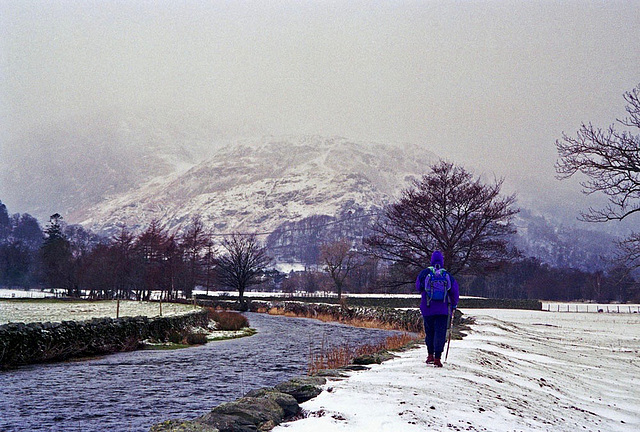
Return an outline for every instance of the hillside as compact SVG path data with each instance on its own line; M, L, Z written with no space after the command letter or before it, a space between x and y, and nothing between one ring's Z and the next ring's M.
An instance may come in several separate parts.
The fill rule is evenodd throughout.
M177 229L197 214L218 233L237 231L250 232L270 232L285 223L297 222L311 216L321 215L334 217L350 211L370 210L381 206L408 184L411 179L421 176L430 162L437 157L426 149L416 146L356 142L343 138L325 138L317 136L267 138L251 140L240 140L214 154L212 158L197 165L185 173L172 175L151 181L131 192L117 195L102 203L72 214L72 218L94 231L110 233L123 223L134 229L146 226L151 220L156 219L169 229Z
M215 152L212 157L186 170L171 170L124 192L111 195L97 204L84 207L72 213L68 219L102 234L111 234L123 225L135 230L144 229L155 218L166 228L178 231L198 214L217 236L236 231L259 233L278 262L316 263L319 245L326 241L346 237L357 241L370 234L367 228L382 208L415 178L427 173L428 165L438 157L424 147L406 144L401 145L360 142L338 137L304 136L287 136L238 140ZM551 265L574 267L590 270L606 267L605 258L613 255L614 237L604 233L558 225L528 210L523 210L516 221L519 232L513 242L527 256L534 256Z

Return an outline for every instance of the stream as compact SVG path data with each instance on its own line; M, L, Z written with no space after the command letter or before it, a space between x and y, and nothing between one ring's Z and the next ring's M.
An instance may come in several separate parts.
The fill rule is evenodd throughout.
M185 349L165 351L137 351L110 355L94 359L28 366L0 372L0 432L36 431L137 432L148 431L153 424L173 418L193 419L204 414L221 403L234 400L250 390L274 385L295 376L307 374L310 350L319 350L323 339L334 346L377 343L395 332L372 329L365 329L301 318L288 318L247 312L250 325L259 331L256 335L239 339L219 341Z

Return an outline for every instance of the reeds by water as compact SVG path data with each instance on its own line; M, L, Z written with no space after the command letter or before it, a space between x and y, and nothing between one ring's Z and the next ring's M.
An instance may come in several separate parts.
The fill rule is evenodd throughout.
M308 374L312 375L323 369L336 369L351 364L355 358L366 355L370 355L384 351L388 351L400 349L417 340L417 335L405 332L400 334L390 336L380 342L372 344L362 344L356 345L344 344L337 346L329 346L328 339L326 333L323 336L320 349L315 352L310 340Z

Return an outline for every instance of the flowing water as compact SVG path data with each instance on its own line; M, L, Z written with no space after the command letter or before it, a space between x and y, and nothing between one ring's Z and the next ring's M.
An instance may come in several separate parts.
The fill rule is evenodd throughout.
M394 332L356 328L344 325L307 319L276 317L262 314L248 313L250 325L258 330L257 335L240 339L212 342L202 346L172 351L139 351L109 355L98 359L28 366L0 373L0 432L29 431L89 432L94 431L148 431L151 425L172 418L192 419L205 413L220 403L233 400L250 390L270 386L307 372L310 349L318 350L324 337L332 345L374 343L382 340Z

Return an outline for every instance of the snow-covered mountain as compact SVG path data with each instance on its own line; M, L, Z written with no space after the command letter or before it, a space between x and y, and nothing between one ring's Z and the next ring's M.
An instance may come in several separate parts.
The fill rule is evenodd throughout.
M74 213L71 217L90 229L101 232L111 232L124 223L132 229L143 228L154 218L167 228L178 229L197 214L218 233L237 231L248 232L269 232L286 223L293 223L317 215L335 217L350 211L367 211L384 205L390 198L409 185L409 181L426 173L429 164L438 158L426 148L407 144L399 145L352 141L345 138L312 136L296 137L269 137L240 140L218 151L212 158L197 165L185 172L155 179L130 192L115 195L99 204Z
M514 244L525 256L538 258L542 262L554 267L572 267L587 271L603 270L611 265L611 261L616 254L617 237L604 232L577 228L551 222L544 217L533 213L526 209L522 209L515 222L518 231L514 239Z
M42 220L56 212L61 212L69 223L79 223L99 233L110 234L124 224L132 229L144 229L154 218L169 229L179 229L197 215L219 235L235 231L261 233L271 252L281 262L314 262L321 242L342 237L357 239L369 234L365 228L381 207L428 170L437 157L423 145L361 142L339 137L303 136L267 137L226 142L211 124L196 117L170 117L160 122L155 117L118 113L91 120L87 118L24 135L19 141L24 151L12 153L0 148L0 198L12 208L26 208ZM552 265L569 266L591 269L602 267L602 257L611 257L614 241L613 236L561 226L537 215L533 212L522 212L517 222L520 231L514 243L528 256L535 256Z
M86 207L71 214L69 219L99 233L110 234L124 225L134 230L144 230L153 219L170 230L180 230L196 215L218 235L237 231L259 233L278 262L316 263L320 245L324 242L345 237L358 240L370 234L367 227L382 207L410 185L410 181L427 173L429 164L438 158L426 148L408 144L384 144L354 141L345 138L313 136L287 136L238 140L219 150L211 158L183 171L160 175L132 190L113 195L95 205ZM513 242L527 256L534 256L553 266L576 267L588 270L604 268L614 253L615 238L607 234L555 224L531 211L523 210L515 221L519 231Z

